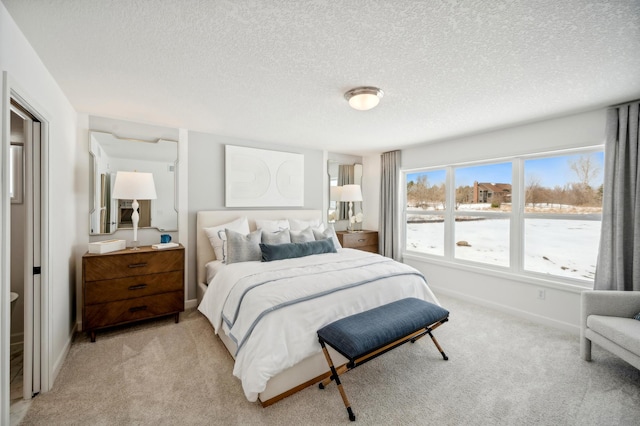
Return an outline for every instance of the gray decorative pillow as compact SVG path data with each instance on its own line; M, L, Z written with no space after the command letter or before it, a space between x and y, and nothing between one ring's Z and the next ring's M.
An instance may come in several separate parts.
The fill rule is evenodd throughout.
M640 312L634 316L634 319L640 321Z
M316 240L320 240L330 238L332 239L335 249L342 248L342 247L336 234L333 226L329 225L329 227L323 231L320 231L316 229L312 230Z
M315 241L315 238L312 229L309 227L300 231L295 231L291 230L290 235L291 243L296 243L311 242Z
M239 262L254 261L261 261L261 256L260 243L262 234L262 230L257 230L245 235L229 229L225 229L227 244L226 264L230 264Z
M269 244L284 244L291 243L290 233L289 229L285 229L275 232L268 232L263 230L262 235L262 243Z
M261 257L263 262L278 260L295 258L307 256L315 254L330 253L337 253L331 238L321 240L301 243L294 243L274 245L260 243Z

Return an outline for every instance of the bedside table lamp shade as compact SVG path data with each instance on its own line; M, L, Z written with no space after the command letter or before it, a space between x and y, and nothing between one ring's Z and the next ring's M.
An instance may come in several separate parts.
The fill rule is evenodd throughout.
M132 200L132 204L133 244L133 248L136 249L138 245L137 232L139 217L138 209L139 205L138 200L147 200L156 199L157 197L152 173L117 171L112 198L117 199Z
M349 208L348 213L349 219L349 223L348 228L351 232L352 226L351 219L353 215L353 202L362 202L362 194L360 185L349 184L342 186L341 201L344 202L348 202Z

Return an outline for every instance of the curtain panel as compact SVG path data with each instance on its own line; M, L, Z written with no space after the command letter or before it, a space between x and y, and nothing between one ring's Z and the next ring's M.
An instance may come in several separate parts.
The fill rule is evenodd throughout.
M381 187L379 223L379 250L382 255L392 258L397 261L401 261L400 221L399 200L398 187L399 183L400 151L392 151L381 154Z
M640 100L632 103L608 109L607 116L605 151L605 171L601 238L594 284L595 290L617 290L640 291L640 179L639 142L638 135L640 127L639 122L639 112Z

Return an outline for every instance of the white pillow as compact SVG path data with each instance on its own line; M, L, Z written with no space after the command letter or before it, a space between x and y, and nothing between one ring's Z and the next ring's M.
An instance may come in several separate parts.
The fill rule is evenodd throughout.
M260 246L262 230L256 230L246 235L234 231L227 228L225 231L227 239L228 249L226 253L226 264L239 263L237 262L260 261L262 256Z
M225 262L226 246L226 240L225 229L230 229L245 235L250 233L247 217L241 217L229 223L207 228L203 228L206 234L214 251L217 260Z
M319 219L309 220L288 219L289 224L292 231L299 231L307 229L305 228L310 228L322 231L325 229L324 224Z
M320 240L324 239L331 238L333 242L336 249L341 249L342 247L340 243L334 228L330 223L325 231L321 231L314 229L313 233L316 240Z
M260 220L256 219L256 228L268 233L272 233L281 231L285 229L290 229L290 225L288 219L276 220Z
M290 235L291 243L299 243L310 242L315 241L315 237L312 228L308 226L308 228L298 231L289 231Z
M270 244L274 245L291 243L290 230L285 228L284 230L277 232L262 232L262 243L266 244Z

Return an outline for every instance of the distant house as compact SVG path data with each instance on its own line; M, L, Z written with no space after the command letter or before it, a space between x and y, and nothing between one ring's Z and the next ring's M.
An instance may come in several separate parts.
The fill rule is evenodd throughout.
M480 183L476 181L474 182L473 203L487 203L497 199L503 202L510 202L511 198L512 188L511 184L501 183Z

